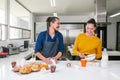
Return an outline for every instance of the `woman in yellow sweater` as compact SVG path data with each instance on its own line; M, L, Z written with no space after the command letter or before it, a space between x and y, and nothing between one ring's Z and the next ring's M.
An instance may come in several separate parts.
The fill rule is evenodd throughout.
M95 59L92 60L99 59L100 59L102 55L102 45L100 40L96 35L95 37L94 32L96 29L96 23L94 19L93 18L89 20L87 21L89 22L87 22L85 27L86 31L85 33L79 34L76 38L73 49L73 51L75 55L80 57L81 58L85 58L85 55L93 54L97 54L96 55Z

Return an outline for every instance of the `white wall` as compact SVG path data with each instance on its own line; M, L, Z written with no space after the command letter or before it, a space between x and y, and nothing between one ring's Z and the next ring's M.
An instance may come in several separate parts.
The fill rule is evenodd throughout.
M8 44L8 42L6 41L0 41L0 47L3 46L7 46Z
M24 40L11 40L7 41L0 41L0 46L5 46L6 48L8 44L12 44L17 47L19 47L19 46L24 44Z
M111 49L114 49L115 51L116 47L116 32L117 22L120 22L120 16L117 16L113 18L108 17L108 22L111 22L111 24L107 26L107 47Z
M27 40L29 41L29 44L33 44L30 42L30 39L21 39L19 40L14 40L4 41L0 41L0 47L3 46L7 47L9 45L7 44L12 44L17 47L21 47L19 46L24 45L24 41Z
M94 18L94 14L90 14L90 15L76 16L57 16L60 18L60 22L85 22L91 18ZM48 16L36 16L36 18L35 22L46 22L46 20Z

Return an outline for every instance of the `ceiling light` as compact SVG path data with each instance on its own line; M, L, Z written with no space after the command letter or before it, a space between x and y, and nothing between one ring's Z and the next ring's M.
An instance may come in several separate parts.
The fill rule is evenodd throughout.
M55 1L56 0L50 0L51 4L51 7L55 7L56 6Z
M57 17L57 13L53 13L53 16L56 17Z
M120 15L120 12L117 13L110 16L110 17L114 17Z

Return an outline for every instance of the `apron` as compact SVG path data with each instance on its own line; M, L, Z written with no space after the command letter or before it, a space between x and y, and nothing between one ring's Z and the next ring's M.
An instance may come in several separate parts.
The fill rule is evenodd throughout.
M55 42L49 42L47 41L48 35L46 32L46 37L45 42L43 46L43 48L41 52L44 57L49 58L47 57L52 57L56 56L57 52L58 52L58 48L59 42L58 37L57 37Z

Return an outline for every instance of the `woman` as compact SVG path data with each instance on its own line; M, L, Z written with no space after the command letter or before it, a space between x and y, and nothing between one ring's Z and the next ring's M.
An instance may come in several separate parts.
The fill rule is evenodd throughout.
M78 35L75 41L73 49L74 54L80 57L81 58L85 58L86 55L95 54L95 58L92 60L99 59L100 59L102 55L102 48L101 44L102 46L100 39L99 38L95 36L94 32L96 29L96 23L94 19L92 19L88 20L88 22L86 24L85 28L86 32Z
M60 26L60 21L58 17L48 17L46 21L47 23L47 30L40 33L37 39L35 47L35 54L38 58L42 60L48 64L51 64L52 63L50 59L50 57L54 58L55 61L57 61L62 55L64 51L63 37L62 35L58 30Z

